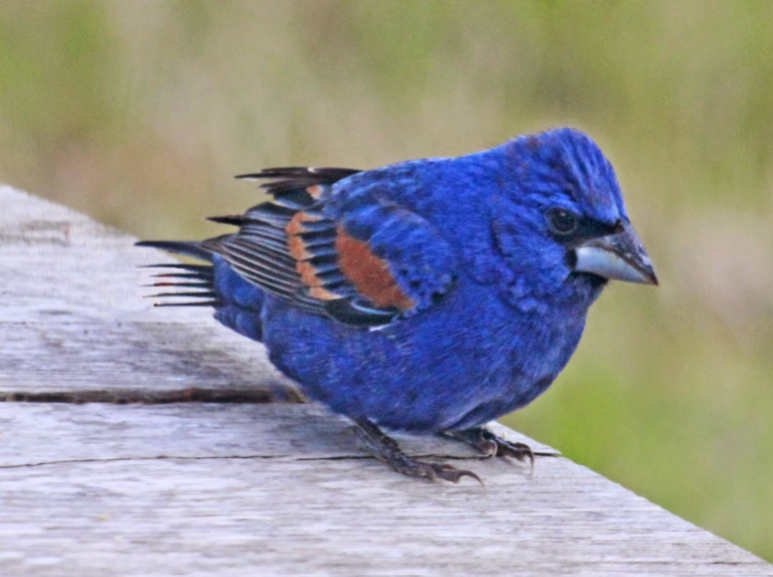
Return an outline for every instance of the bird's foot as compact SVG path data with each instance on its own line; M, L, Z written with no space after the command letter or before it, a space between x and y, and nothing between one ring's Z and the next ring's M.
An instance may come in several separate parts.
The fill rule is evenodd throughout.
M353 430L364 449L399 473L411 477L422 478L432 481L440 479L457 483L463 477L470 477L485 486L480 478L471 471L460 469L448 464L427 462L411 458L401 450L396 441L384 433L375 425L366 419L358 419Z
M484 427L476 427L460 431L451 431L443 433L444 436L461 441L474 449L487 458L496 457L512 457L522 462L529 458L532 471L534 466L534 454L530 447L524 443L508 441L496 435Z

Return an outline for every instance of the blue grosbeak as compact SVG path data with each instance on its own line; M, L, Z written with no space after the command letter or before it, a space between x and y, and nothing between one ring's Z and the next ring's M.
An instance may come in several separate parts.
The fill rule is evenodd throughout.
M462 440L485 454L534 459L527 445L506 442L483 427L485 423L529 403L547 389L569 360L581 337L588 310L609 279L658 284L649 258L630 223L612 165L587 134L564 128L514 139L492 149L461 157L416 160L367 171L333 168L276 168L238 177L268 181L262 185L273 198L241 214L210 219L239 228L236 232L198 242L152 241L137 243L201 259L208 265L180 264L172 275L180 286L196 290L169 294L201 297L222 324L265 345L272 363L298 384L307 396L354 420L364 446L398 472L411 476L454 481L476 474L447 465L409 458L380 428L419 434L438 434Z

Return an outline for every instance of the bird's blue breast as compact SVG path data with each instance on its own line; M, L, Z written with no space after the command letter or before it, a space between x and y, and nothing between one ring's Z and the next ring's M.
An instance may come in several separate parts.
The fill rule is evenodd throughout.
M558 323L553 320L524 315L511 309L488 291L465 278L447 300L430 312L375 330L355 328L297 310L282 300L266 296L261 316L263 341L274 364L298 383L307 395L350 417L364 417L391 429L425 433L467 428L485 423L528 403L546 389L569 359L581 336L584 319Z

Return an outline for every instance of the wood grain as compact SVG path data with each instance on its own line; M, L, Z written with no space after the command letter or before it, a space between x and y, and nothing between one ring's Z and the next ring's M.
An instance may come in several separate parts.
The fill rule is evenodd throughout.
M4 304L0 309L0 324L9 337L0 344L0 395L33 392L122 390L126 394L186 389L203 383L205 388L234 390L279 389L288 382L266 362L265 350L213 322L211 309L154 309L146 296L154 291L139 287L149 280L149 273L138 267L159 262L174 262L162 252L132 247L135 239L98 224L72 210L0 186L0 289Z

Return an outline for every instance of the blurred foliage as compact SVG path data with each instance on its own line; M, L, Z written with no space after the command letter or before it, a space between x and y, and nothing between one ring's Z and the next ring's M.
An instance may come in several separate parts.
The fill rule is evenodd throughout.
M703 527L773 560L773 393L773 194L773 3L740 1L474 2L393 0L389 2L210 2L186 0L50 1L7 0L0 7L0 180L66 204L143 237L187 237L217 232L199 217L242 209L259 199L253 189L231 180L233 174L274 165L339 165L367 168L416 157L464 154L499 143L515 135L567 124L589 131L615 163L633 219L655 262L662 285L658 290L615 283L592 311L580 351L547 395L505 421Z

